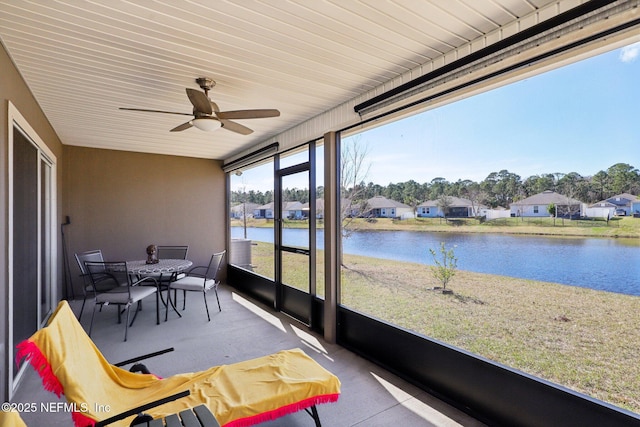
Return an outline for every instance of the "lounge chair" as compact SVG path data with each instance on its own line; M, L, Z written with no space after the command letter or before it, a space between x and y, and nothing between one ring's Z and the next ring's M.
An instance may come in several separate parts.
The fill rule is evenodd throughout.
M218 422L205 405L200 405L191 409L182 411L176 414L172 414L163 419L148 420L146 417L144 421L136 420L135 425L141 427L220 427ZM0 427L28 427L22 418L19 412L3 410L0 413ZM108 420L96 423L96 427L100 427L110 425L114 422L124 418L114 417L112 423Z
M5 427L27 427L27 426L22 419L19 412L10 410L5 410L3 409L0 413L0 426Z
M286 350L255 359L227 365L216 366L200 372L179 374L162 379L152 374L133 373L108 363L80 325L66 301L62 301L46 326L18 345L17 361L26 358L41 376L45 389L66 397L67 402L81 409L71 415L77 427L86 427L111 416L185 390L191 393L187 396L148 410L148 414L154 418L161 418L202 404L206 405L222 427L244 427L280 417L304 409L314 418L316 425L320 425L316 404L336 402L340 393L340 380L299 349ZM111 425L128 426L133 416ZM109 413L99 411L105 405L109 405Z

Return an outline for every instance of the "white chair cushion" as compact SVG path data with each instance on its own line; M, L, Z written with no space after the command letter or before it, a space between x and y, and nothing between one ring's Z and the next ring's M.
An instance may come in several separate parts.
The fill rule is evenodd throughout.
M130 299L125 287L117 288L105 293L99 294L96 298L98 303L124 304L136 302L156 292L158 290L154 287L148 286L134 286L130 288Z
M214 287L215 283L214 279L208 279L205 281L202 277L187 276L183 278L171 283L170 285L170 289L176 289L190 291L201 291L208 290Z
M132 302L136 302L152 294L156 293L157 289L155 286L144 286L141 285L137 286L132 286L130 289Z

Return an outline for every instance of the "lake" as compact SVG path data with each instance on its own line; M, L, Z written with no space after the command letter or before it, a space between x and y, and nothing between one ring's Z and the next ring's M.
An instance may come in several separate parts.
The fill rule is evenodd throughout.
M458 269L470 271L558 283L633 295L640 295L640 239L575 238L571 237L548 237L513 235L461 233L437 233L406 231L359 231L343 240L344 253L426 264L434 264L429 249L439 250L440 242L445 242L447 248L454 247L455 255L458 260ZM285 244L293 246L308 246L307 229L286 229L283 238ZM247 238L258 241L273 243L273 230L268 228L247 228ZM232 227L232 238L243 238L242 227ZM323 230L319 230L317 236L318 248L323 250Z

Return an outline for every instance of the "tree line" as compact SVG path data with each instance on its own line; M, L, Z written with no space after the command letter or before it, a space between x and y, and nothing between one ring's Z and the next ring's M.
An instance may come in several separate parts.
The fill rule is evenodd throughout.
M600 201L621 193L640 194L640 171L631 165L624 163L618 163L591 176L582 176L576 172L564 173L548 173L532 176L522 179L520 175L506 170L490 173L483 181L461 180L451 182L441 176L421 184L414 180L398 183L390 183L385 186L371 182L365 183L364 180L352 185L343 185L343 197L353 199L366 200L375 196L382 196L414 207L427 200L437 200L445 196L465 198L477 203L494 208L500 206L508 208L510 204L546 190L551 190L577 200L590 204ZM251 191L232 191L231 196L232 205L244 202L262 205L273 201L273 191ZM309 191L305 189L283 189L283 201L297 201L304 203L309 202ZM323 197L323 187L317 187L317 197Z

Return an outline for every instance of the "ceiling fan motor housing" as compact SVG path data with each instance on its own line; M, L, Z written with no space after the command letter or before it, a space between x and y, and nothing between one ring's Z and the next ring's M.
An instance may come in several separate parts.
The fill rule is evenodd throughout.
M196 79L196 82L205 92L206 93L212 88L216 85L216 82L210 78L206 77L201 77Z

